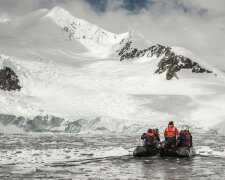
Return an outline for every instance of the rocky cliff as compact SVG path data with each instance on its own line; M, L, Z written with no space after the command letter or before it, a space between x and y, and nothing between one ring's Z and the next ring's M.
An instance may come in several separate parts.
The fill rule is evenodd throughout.
M161 74L166 71L166 79L169 80L173 78L174 77L178 78L176 74L178 72L182 70L183 69L189 69L194 73L214 73L211 71L206 69L196 62L184 56L175 54L176 53L172 52L170 47L168 47L161 45L155 45L148 48L147 49L139 50L136 48L131 47L132 43L132 41L128 41L130 42L125 43L124 47L118 52L119 57L120 55L120 60L126 60L138 58L146 56L147 57L151 57L156 56L154 57L160 58L157 69L155 71L156 74Z
M19 80L17 76L14 71L10 68L8 67L4 67L4 69L1 69L0 72L0 89L4 90L4 91L8 90L6 91L16 90L20 90L21 88L19 84Z

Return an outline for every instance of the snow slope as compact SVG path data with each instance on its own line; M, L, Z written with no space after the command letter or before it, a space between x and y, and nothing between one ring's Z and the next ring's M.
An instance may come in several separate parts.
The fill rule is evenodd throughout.
M54 125L52 118L38 120L42 128L48 131L55 131L84 132L100 132L104 131L119 132L141 132L146 131L146 127L158 127L162 129L167 125L168 121L173 120L180 128L185 125L190 125L195 130L213 128L224 122L225 116L223 110L225 106L225 81L222 73L215 76L211 74L194 74L187 70L178 73L180 80L174 79L167 81L163 75L153 75L161 57L149 57L145 56L131 61L119 61L119 57L114 56L123 45L122 41L127 42L132 39L134 47L142 49L151 46L151 42L147 41L139 34L132 31L121 34L114 34L88 22L74 17L67 11L59 7L49 10L39 10L24 17L0 23L0 39L1 67L6 66L13 67L19 76L22 89L18 92L8 92L0 91L0 114L7 114L25 117L20 127L32 132L32 127L27 128L27 122L36 122L35 116L52 116L62 118L58 125ZM7 126L19 121L14 119L8 120L3 115L0 121ZM185 54L186 50L177 48L171 48L178 53ZM4 30L8 28L8 32Z

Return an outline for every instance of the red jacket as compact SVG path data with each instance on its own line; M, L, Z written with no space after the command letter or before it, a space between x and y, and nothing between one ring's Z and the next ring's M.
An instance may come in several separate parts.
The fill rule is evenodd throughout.
M172 137L179 136L180 133L179 132L176 127L173 126L175 125L167 125L169 126L165 129L164 133L164 137Z
M186 136L188 145L189 148L190 146L190 135L188 131L185 131Z
M155 145L155 133L153 132L151 133L145 133L148 135L152 137L153 137L153 142Z
M151 133L144 133L141 137L142 140L144 140L144 145L150 145L155 144L155 136L153 132Z

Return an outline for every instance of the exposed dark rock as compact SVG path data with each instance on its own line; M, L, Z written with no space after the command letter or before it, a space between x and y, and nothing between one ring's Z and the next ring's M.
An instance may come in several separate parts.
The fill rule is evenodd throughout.
M62 32L66 32L68 35L68 40L71 41L75 33L68 27L66 26L62 28ZM74 28L76 29L75 26ZM71 25L72 25L72 24L71 23Z
M21 88L19 84L19 80L16 74L12 69L8 67L4 67L4 69L1 69L0 72L0 89L1 89L5 91L8 90L6 91L16 90L20 90Z
M168 56L170 48L168 47L163 46L158 44L159 45L152 46L148 48L143 50L139 50L135 48L131 48L131 46L132 42L130 41L125 44L125 45L119 52L120 59L121 61L125 59L131 59L141 57L145 55L149 56L147 57L153 57L151 56L156 55L158 57L162 55L163 54L167 53ZM170 53L172 53L171 51Z
M166 72L166 79L169 80L173 78L174 77L178 78L176 73L180 71L182 69L189 69L194 73L212 73L212 71L210 71L202 67L197 63L186 57L179 55L177 55L173 52L172 52L170 47L163 46L158 44L159 45L152 46L148 48L143 50L139 50L131 47L132 42L130 41L125 44L125 46L119 51L118 56L119 54L120 58L121 61L127 59L127 60L141 57L145 56L150 57L154 56L158 57L162 56L162 59L158 62L158 67L155 71L156 74L160 74L164 72Z
M172 52L169 50L167 50L164 57L162 58L158 64L158 69L154 72L160 74L164 72L166 72L166 79L169 80L176 76L177 79L176 73L180 71L182 69L189 69L194 73L212 73L212 71L210 71L202 67L197 63L191 60L190 59L180 55L176 55Z

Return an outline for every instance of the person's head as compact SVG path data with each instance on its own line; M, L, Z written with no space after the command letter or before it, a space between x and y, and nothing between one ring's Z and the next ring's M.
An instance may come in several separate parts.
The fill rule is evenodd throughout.
M174 125L173 121L170 121L168 125Z
M148 129L148 133L152 133L152 129Z
M157 128L156 130L157 134L159 131Z

